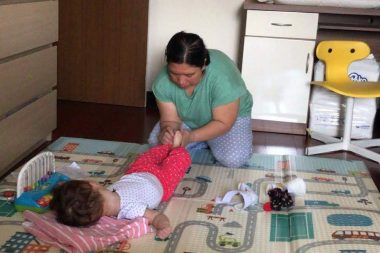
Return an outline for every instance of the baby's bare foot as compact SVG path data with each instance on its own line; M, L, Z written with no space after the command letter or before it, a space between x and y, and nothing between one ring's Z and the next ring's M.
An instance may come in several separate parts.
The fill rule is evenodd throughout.
M180 147L182 143L182 135L181 131L176 131L173 139L173 148Z

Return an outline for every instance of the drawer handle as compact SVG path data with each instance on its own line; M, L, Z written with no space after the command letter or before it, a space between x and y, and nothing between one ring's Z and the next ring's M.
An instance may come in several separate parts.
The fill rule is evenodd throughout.
M307 74L309 69L309 65L310 53L307 54L306 62L306 66L305 73Z
M271 23L271 25L276 26L284 27L288 27L292 26L292 24L286 23Z

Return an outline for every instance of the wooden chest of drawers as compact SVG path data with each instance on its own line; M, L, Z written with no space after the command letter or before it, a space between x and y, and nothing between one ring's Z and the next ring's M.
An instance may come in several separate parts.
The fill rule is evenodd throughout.
M14 165L35 148L49 138L51 133L56 127L56 103L57 93L55 88L57 84L57 47L54 43L58 41L58 0L52 1L34 1L29 2L11 1L4 1L0 3L0 121L0 176L5 173Z

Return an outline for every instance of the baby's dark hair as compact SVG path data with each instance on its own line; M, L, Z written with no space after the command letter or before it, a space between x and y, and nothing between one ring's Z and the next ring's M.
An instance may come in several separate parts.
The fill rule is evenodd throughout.
M52 190L53 198L50 203L50 208L55 212L57 221L63 224L71 226L86 226L94 224L101 218L103 211L103 199L99 191L93 189L92 185L88 181L80 180L71 180L59 185Z
M170 40L166 48L165 54L167 63L175 63L180 64L184 63L201 68L210 64L210 57L207 49L202 39L199 35L191 33L187 33L182 31L175 34Z

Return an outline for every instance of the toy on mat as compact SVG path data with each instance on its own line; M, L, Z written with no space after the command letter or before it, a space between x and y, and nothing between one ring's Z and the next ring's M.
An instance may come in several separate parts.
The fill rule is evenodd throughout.
M288 190L283 190L280 188L275 188L268 191L268 194L270 198L270 203L272 210L279 211L281 211L282 206L283 207L288 208L292 206L293 206L294 203L291 196L288 192Z
M17 211L29 210L40 213L45 212L49 210L49 203L52 197L50 193L58 183L70 180L70 178L62 174L55 171L55 162L53 153L49 152L44 152L39 154L23 166L18 176L17 185L17 197L15 201L15 206Z
M238 190L235 190L229 191L225 194L223 198L219 197L216 197L215 202L218 204L227 204L234 205L235 208L240 209L245 209L251 205L255 205L258 201L258 197L257 195L247 184L243 183L239 183L238 188ZM241 195L243 199L243 203L232 203L232 200L235 195Z

